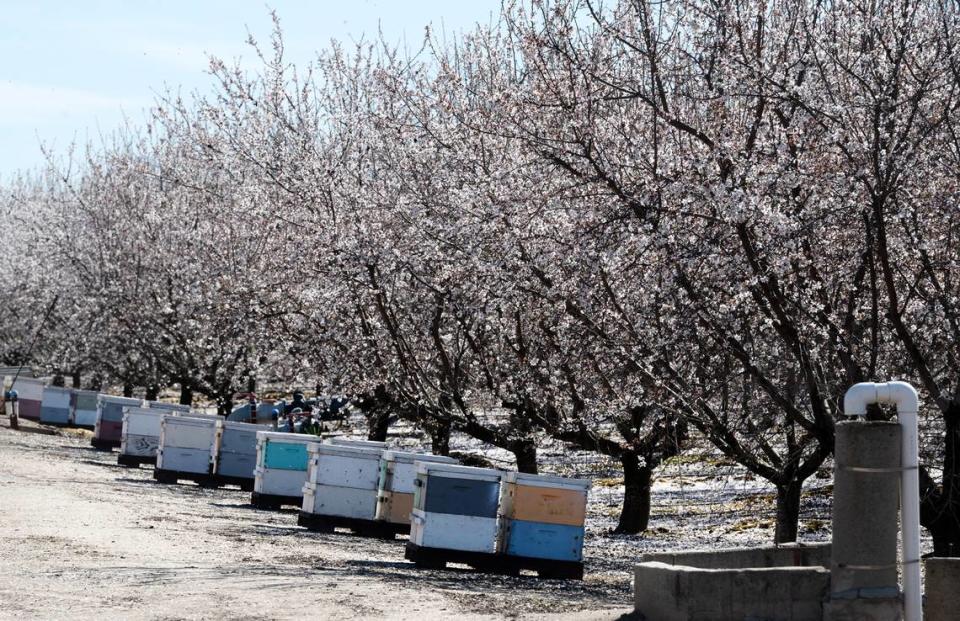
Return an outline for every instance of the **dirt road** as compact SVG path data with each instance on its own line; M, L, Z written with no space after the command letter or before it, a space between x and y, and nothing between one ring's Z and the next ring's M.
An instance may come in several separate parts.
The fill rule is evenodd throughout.
M207 490L190 484L169 486L154 483L149 469L127 469L116 465L116 454L93 451L87 439L67 431L57 435L9 431L4 418L0 422L0 619L196 619L359 618L424 619L553 618L616 619L630 604L629 570L625 565L597 562L583 583L483 575L468 571L420 571L403 559L404 541L385 542L344 535L312 534L296 525L296 511L270 512L251 509L248 494L235 489Z

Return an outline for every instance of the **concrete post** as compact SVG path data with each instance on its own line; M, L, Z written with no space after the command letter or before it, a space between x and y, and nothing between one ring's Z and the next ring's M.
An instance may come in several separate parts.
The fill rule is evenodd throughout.
M925 585L924 593L925 597L924 614L925 621L944 621L955 620L960 612L960 558L952 558L935 557L924 560L925 572Z
M833 540L831 566L831 594L826 617L838 621L842 619L895 619L901 616L897 561L901 429L899 423L882 421L844 421L836 425L833 515Z

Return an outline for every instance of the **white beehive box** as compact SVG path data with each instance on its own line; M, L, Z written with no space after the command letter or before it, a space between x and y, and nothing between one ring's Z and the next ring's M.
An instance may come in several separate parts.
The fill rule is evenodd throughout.
M99 393L96 391L74 389L71 401L71 421L75 426L91 428L95 426L98 411Z
M308 481L315 484L370 490L376 491L379 475L381 449L363 446L312 444L307 446L308 456Z
M417 476L415 499L411 519L410 542L422 547L490 553L496 553L499 526L497 516L501 483L504 473L498 470L461 466L444 463L416 462Z
M128 406L123 408L123 422L120 453L125 455L142 456L155 456L159 446L162 418L170 413L147 408Z
M160 440L157 456L157 469L162 470L200 474L205 474L210 472L211 447L216 439L218 417L201 417L183 416L167 413L162 417Z
M416 461L456 464L453 458L428 454L387 450L382 453L380 463L380 471L378 481L378 501L376 519L397 524L409 524L414 498L416 475Z
M322 444L339 445L352 446L384 449L388 446L385 442L356 439L340 435L336 436L323 436Z
M497 548L498 520L494 518L433 513L427 513L414 509L411 514L410 542L423 547L476 552L495 553Z
M304 485L306 481L306 471L300 470L272 469L257 467L254 472L255 481L254 490L257 494L292 497L298 497L302 495Z
M386 491L413 494L415 490L415 482L417 478L417 469L416 462L427 463L439 463L455 465L457 461L450 457L428 454L409 452L385 450L381 456L381 479L383 483L380 487Z
M302 512L326 516L333 516L367 520L371 520L375 518L377 498L375 490L319 484L306 482L303 488L303 497Z

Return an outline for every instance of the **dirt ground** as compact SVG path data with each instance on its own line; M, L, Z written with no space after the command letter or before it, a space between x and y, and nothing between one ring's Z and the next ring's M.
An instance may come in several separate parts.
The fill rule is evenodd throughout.
M84 432L47 430L27 423L27 431L9 431L6 418L0 418L0 619L179 619L378 618L401 619L617 619L629 609L631 601L629 565L591 560L587 549L587 577L581 582L490 576L468 570L422 571L403 559L404 540L386 542L339 534L313 534L297 526L295 511L272 512L256 510L249 505L249 494L235 489L207 490L188 483L170 486L154 483L150 469L129 469L116 465L116 454L93 451Z

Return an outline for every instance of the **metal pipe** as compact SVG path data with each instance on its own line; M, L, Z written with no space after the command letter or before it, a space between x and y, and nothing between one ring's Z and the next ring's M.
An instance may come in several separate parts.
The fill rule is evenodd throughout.
M884 383L859 383L851 387L844 396L844 411L847 416L865 417L868 404L891 404L896 406L898 423L902 426L901 464L901 528L902 548L901 571L903 584L904 612L904 621L922 621L922 598L920 548L918 419L919 401L916 390L907 382L896 381Z

